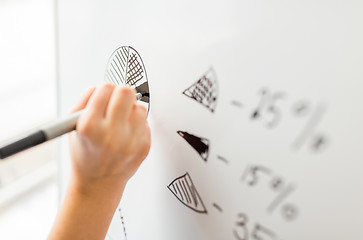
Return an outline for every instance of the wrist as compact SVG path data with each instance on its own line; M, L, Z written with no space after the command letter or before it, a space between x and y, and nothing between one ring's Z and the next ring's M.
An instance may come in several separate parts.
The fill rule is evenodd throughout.
M120 201L126 183L120 182L122 181L106 180L106 179L83 182L73 176L72 177L55 225L50 235L49 239L104 239L106 233L115 211Z
M81 179L73 175L71 178L69 189L72 195L76 195L82 198L97 200L99 199L101 200L110 201L117 205L120 200L127 182L119 179L108 178L96 179Z

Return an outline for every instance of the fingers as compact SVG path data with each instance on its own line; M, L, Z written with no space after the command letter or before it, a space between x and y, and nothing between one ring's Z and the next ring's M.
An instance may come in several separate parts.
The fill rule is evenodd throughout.
M73 108L71 111L71 113L73 113L83 109L86 107L88 102L90 98L94 92L95 91L95 87L92 87L88 89L78 102Z
M149 152L151 143L151 134L149 126L147 122L143 125L144 129L143 134L139 136L138 137L138 144L140 151L139 150L140 163L145 159Z
M88 113L94 117L98 118L102 118L104 117L111 97L115 87L113 84L107 83L96 88L96 89L89 100L87 105L87 109Z
M95 136L101 132L106 130L105 134L110 134L118 129L126 127L131 130L130 137L134 136L136 139L145 135L147 121L146 121L148 113L146 108L136 102L136 91L128 87L117 87L111 84L105 84L94 89L90 90L87 93L82 99L75 110L83 108L87 105L85 112L81 116L77 124L77 131L84 135Z
M148 114L147 109L143 106L139 104L135 104L133 108L133 110L130 117L130 124L133 131L136 136L140 136L144 134L145 132L145 124L147 123L146 119Z
M109 118L111 122L118 124L122 124L127 122L133 109L133 107L136 102L136 95L135 97L136 92L135 90L128 87L123 87L119 86L114 88L114 90L110 100L106 115L108 119Z

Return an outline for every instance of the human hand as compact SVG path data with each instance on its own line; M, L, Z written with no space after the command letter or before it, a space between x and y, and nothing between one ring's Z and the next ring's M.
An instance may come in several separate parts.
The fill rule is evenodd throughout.
M94 187L111 188L114 192L118 187L122 194L123 188L129 179L136 171L149 152L150 144L150 130L147 123L147 111L145 107L137 103L135 95L136 91L128 87L115 86L111 84L104 84L96 88L89 90L73 111L77 111L85 108L77 123L76 131L71 133L69 139L70 150L72 161L72 180L79 191L88 191Z
M72 159L72 169L71 182L56 220L48 239L52 240L75 239L104 239L113 215L122 195L126 183L135 172L147 155L150 147L150 130L147 123L147 110L136 102L135 90L127 87L116 87L111 84L104 84L98 87L90 89L78 104L73 111L78 111L85 108L77 123L76 131L70 133L69 138L70 151Z

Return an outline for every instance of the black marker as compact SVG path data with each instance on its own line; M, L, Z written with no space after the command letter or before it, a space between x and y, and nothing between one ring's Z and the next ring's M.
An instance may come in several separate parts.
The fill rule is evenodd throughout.
M64 119L57 121L46 126L23 138L0 148L0 160L22 151L40 144L55 138L69 132L75 130L77 121L80 116L84 110L82 110L72 114ZM136 95L137 100L144 100L141 98L147 97L148 100L148 93L143 94L139 92Z

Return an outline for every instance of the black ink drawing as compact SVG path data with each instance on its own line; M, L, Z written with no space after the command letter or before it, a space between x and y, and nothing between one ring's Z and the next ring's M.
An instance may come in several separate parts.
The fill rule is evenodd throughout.
M284 97L284 94L280 92L275 93L271 93L268 88L264 88L260 91L261 97L261 99L258 105L251 115L251 119L254 120L262 118L267 119L267 127L271 128L276 126L280 121L281 117L282 114L280 110L277 106L276 102Z
M295 188L292 184L287 185L282 177L275 175L272 170L263 166L253 165L248 165L242 175L241 180L247 184L251 187L258 185L261 181L263 184L263 178L269 178L269 186L271 190L275 192L275 196L268 206L266 210L269 214L270 213L274 212L276 208L280 208L282 215L285 219L289 221L293 220L297 217L298 213L298 209L293 205L289 203L286 203L286 199L294 192Z
M218 159L227 164L229 164L228 160L225 158L219 155L218 154L217 159Z
M110 240L127 240L127 237L125 223L124 218L122 214L121 207L118 207L117 211L114 216L111 223L107 234L105 239Z
M207 108L212 112L214 112L216 107L218 95L217 77L213 68L211 68L195 83L184 91L183 94L191 98L200 103Z
M135 88L137 92L142 94L142 98L139 100L145 103L148 111L150 106L149 107L150 98L148 80L144 64L141 57L135 49L129 46L124 46L115 50L112 54L108 62L105 73L105 79L110 82L116 85L127 85Z
M263 166L252 166L248 165L243 174L241 178L241 180L246 182L251 186L253 186L257 184L258 183L260 174L257 173L262 173L266 175L270 175L271 171L267 168Z
M215 207L218 211L222 213L223 211L223 210L218 204L214 203L213 202L213 207Z
M146 78L146 72L142 60L140 56L135 49L129 46L124 46L119 48L112 54L107 66L106 71L106 77L108 80L116 85L127 85L136 87L136 86L140 85L140 81Z
M271 181L270 184L271 188L276 191L282 190L281 189L284 185L284 180L282 178L278 177L274 177Z
M281 208L281 212L283 216L286 220L291 221L295 220L298 215L297 208L296 206L290 204L286 204Z
M236 227L233 231L233 232L235 239L240 240L248 240L248 235L249 237L247 225L248 221L248 219L247 215L243 214L244 213L239 213L238 215L238 219L236 223Z
M207 214L207 211L201 198L195 187L189 174L187 173L175 179L168 185L168 189L176 196L178 200L186 206L195 211L199 213L203 213Z
M187 132L181 131L177 131L178 134L182 137L197 151L204 161L207 161L209 152L209 140L205 138L203 138L190 134Z
M328 138L323 134L315 132L315 129L322 119L323 116L325 111L325 107L320 105L316 109L307 122L299 136L296 138L292 145L293 148L297 150L307 141L311 138L311 144L310 146L313 151L317 151L321 150L326 146L328 142ZM303 115L304 117L307 113L301 114L301 112L303 108L305 112L308 110L306 105L305 109L302 105L297 105L295 111L296 115L299 116Z
M142 80L144 71L142 66L138 58L138 54L134 52L130 51L130 54L128 62L128 67L126 77L127 75L126 84L129 85L135 86L138 81Z
M255 240L272 240L276 239L275 233L265 227L261 226L260 224L256 224L252 232L251 231L252 239Z
M307 101L301 100L300 100L293 105L292 110L293 115L297 116L298 117L304 117L309 113L310 109L311 108L309 103Z
M237 108L241 108L242 109L243 108L243 104L240 102L236 100L232 100L231 103L231 105L237 107Z
M276 198L271 202L267 209L267 212L272 213L279 205L283 204L283 203L288 196L294 191L294 186L290 185L287 186L287 187L281 190L280 191ZM284 204L281 209L283 217L287 220L294 220L297 216L297 208L294 206L290 204Z
M248 217L247 215L243 213L239 213L238 215L238 219L236 223L235 227L233 230L234 238L237 240L248 240L251 235L251 240L277 240L278 238L274 232L258 223L255 223L250 235L249 234L249 229L247 225L248 224Z
M120 215L120 219L123 227L124 237L125 235L125 240L127 240L126 228L125 225L124 218L122 214L121 207L119 207L118 210Z
M291 185L289 185L289 186L282 190L276 198L272 201L267 209L268 212L272 212L278 205L294 191L294 187Z

